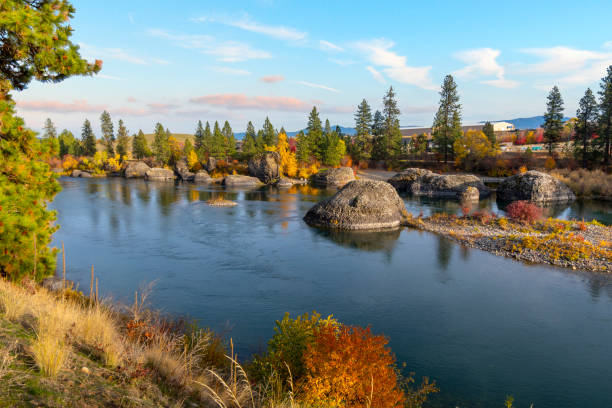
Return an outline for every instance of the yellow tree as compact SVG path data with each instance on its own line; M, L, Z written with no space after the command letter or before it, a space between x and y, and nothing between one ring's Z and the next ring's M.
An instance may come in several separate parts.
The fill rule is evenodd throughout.
M295 153L291 152L287 138L286 133L282 132L278 134L278 143L276 149L280 156L280 161L281 173L283 173L289 177L295 177L297 174L297 161Z
M491 143L484 133L472 130L468 130L455 140L453 147L455 154L455 160L458 165L463 165L466 169L470 169L476 165L482 160L488 157L495 157L498 153L497 147Z

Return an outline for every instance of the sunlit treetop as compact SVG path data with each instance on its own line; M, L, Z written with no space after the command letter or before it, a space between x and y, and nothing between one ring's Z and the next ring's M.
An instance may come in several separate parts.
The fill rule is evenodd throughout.
M10 89L23 90L33 78L43 82L59 82L72 75L89 75L100 71L103 61L97 60L93 63L89 63L79 55L79 47L69 40L73 30L69 24L75 10L67 0L1 0L0 5L0 91L5 95Z

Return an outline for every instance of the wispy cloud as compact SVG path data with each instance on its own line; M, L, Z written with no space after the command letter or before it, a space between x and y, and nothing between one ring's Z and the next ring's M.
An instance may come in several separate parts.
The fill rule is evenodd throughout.
M264 59L271 58L271 54L266 51L252 48L249 44L233 41L220 41L212 36L206 35L199 35L177 34L158 29L149 29L148 34L154 37L169 40L179 47L189 49L196 49L202 53L215 56L219 61L228 62L239 62L254 59Z
M337 89L327 86L319 84L309 82L305 81L298 81L295 83L302 85L313 88L323 89L324 90L337 93L340 93L341 91Z
M83 99L84 100L77 100L67 103L59 101L44 101L40 100L24 101L17 101L17 106L20 110L37 111L59 113L86 112L86 113L95 112L101 112L107 107L104 105L90 105L88 101Z
M334 63L343 67L355 64L356 62L353 60L343 59L333 58L329 58L329 61Z
M380 83L384 84L387 82L386 81L381 73L377 70L371 66L367 66L366 69L367 70L371 73L375 80L379 82Z
M341 47L335 44L328 41L323 40L319 40L319 44L322 50L327 51L341 52L346 51Z
M212 71L224 74L233 75L237 75L242 76L251 75L251 72L243 69L239 69L230 67L220 66L214 66L210 68Z
M223 107L230 109L274 110L283 111L290 111L307 112L311 107L311 105L299 99L292 97L260 96L248 96L244 94L213 94L211 95L206 95L190 99L192 103Z
M153 61L152 59L148 59L136 56L130 52L120 48L102 48L84 43L78 43L82 54L87 59L101 59L105 60L109 59L122 61L138 65L150 65Z
M136 98L131 96L128 96L126 100L128 101L126 102L132 103L136 103L140 101Z
M502 88L512 88L517 86L518 82L506 79L505 76L505 69L497 61L501 51L489 48L472 49L455 53L455 57L468 65L454 72L455 75L461 78L489 77L494 75L495 79L483 80L480 83Z
M117 80L122 81L126 79L124 78L119 77L103 74L96 74L96 77L99 78L113 80Z
M277 83L285 80L284 76L280 75L268 75L270 76L266 76L259 78L260 82L269 83Z
M241 17L233 17L233 18L221 16L213 17L200 17L191 20L198 22L215 22L234 27L244 30L265 35L282 40L297 41L305 39L307 35L307 33L296 29L280 25L268 25L253 21L250 16L245 14Z
M406 56L402 56L390 50L394 46L394 42L384 39L374 39L372 40L359 42L355 44L358 49L365 54L367 59L374 65L384 67L382 70L387 76L399 82L414 85L424 89L433 90L438 89L433 83L430 76L431 66L408 66Z

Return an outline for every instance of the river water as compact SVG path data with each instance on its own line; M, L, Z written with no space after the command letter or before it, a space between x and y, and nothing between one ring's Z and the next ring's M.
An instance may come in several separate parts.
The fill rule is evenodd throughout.
M142 180L61 178L62 190L53 203L61 228L54 236L56 246L63 242L67 251L67 277L88 290L91 264L95 266L102 294L129 304L136 289L155 281L150 305L169 313L188 316L234 340L243 358L262 350L273 333L274 321L288 312L294 315L315 310L324 315L333 314L340 322L371 327L375 333L384 333L404 370L435 379L441 390L430 406L451 407L501 407L507 394L515 396L515 407L555 408L572 407L612 407L612 279L607 276L544 266L528 265L473 249L467 249L437 235L411 230L371 233L341 233L310 228L301 219L310 207L331 193L306 186L282 190L271 188L225 192L222 187L149 183ZM551 215L612 223L612 211L604 204L584 202L548 210ZM405 199L407 207L413 214L462 210L453 201ZM231 208L210 208L204 201L220 195L239 203ZM485 200L479 206L499 211L493 200Z

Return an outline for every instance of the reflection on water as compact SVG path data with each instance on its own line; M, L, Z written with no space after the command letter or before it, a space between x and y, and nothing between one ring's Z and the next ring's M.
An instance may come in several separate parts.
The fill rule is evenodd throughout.
M612 373L612 279L608 276L575 272L544 266L531 266L459 245L442 237L409 229L373 233L320 230L308 227L301 218L314 203L334 193L309 186L294 186L286 190L270 187L248 190L226 190L222 187L112 179L62 179L63 190L52 205L58 212L59 231L55 235L56 245L63 241L67 250L67 276L86 288L90 266L94 263L104 293L127 303L141 284L157 281L151 305L168 312L190 316L220 331L228 329L242 357L261 349L272 334L274 322L287 311L294 315L314 310L335 316L346 324L371 325L374 331L386 334L399 361L407 363L406 370L436 379L442 390L434 406L499 407L508 393L516 396L516 405L549 408L584 406L612 406L612 394L607 391ZM594 218L610 223L610 211L600 203L582 202L550 210L564 218ZM406 206L415 215L442 211L460 213L460 204L455 201L405 198ZM239 203L233 208L212 208L204 202L217 196ZM493 198L478 202L477 208L500 212Z

